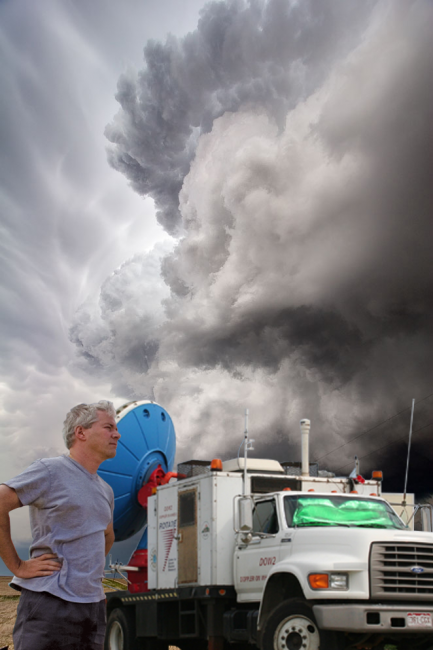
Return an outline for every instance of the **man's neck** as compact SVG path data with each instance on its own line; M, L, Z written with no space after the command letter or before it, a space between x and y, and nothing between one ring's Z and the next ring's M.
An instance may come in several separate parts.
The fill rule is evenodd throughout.
M83 450L75 446L69 450L69 456L75 461L82 465L88 472L95 475L97 471L101 462L93 457L91 457Z

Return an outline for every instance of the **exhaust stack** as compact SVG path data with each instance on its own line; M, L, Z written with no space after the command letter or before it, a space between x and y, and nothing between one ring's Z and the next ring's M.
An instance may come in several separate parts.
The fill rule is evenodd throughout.
M309 477L309 438L310 424L310 420L306 419L303 419L300 421L300 425L302 437L302 477Z

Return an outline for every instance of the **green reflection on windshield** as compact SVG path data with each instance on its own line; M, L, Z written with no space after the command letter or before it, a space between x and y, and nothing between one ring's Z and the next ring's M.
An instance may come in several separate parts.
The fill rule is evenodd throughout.
M308 526L349 526L360 527L405 529L406 527L386 503L376 500L350 498L339 495L335 497L308 497L288 496L284 497L287 525L295 527Z

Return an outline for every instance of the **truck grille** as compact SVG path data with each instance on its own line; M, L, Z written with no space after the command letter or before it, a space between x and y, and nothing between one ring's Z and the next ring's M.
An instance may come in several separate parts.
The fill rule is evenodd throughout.
M371 550L370 563L370 574L371 598L378 599L422 601L433 600L433 545L402 543L398 544L384 543L374 543Z

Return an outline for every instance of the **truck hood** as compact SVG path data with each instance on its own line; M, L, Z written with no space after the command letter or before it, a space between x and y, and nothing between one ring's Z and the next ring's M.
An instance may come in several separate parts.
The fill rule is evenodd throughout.
M340 598L347 599L369 599L369 559L372 544L376 542L400 544L424 544L433 545L433 533L404 530L376 529L335 527L312 527L294 529L285 533L286 543L281 543L280 561L271 569L268 579L275 573L283 572L295 574L307 599L319 598L324 599ZM349 591L324 590L319 593L311 589L308 580L308 574L323 572L343 572L349 574Z
M385 542L427 544L433 545L433 533L404 530L333 527L294 528L290 536L292 553L310 555L319 553L322 558L327 557L332 564L334 569L343 569L342 564L353 563L362 563L365 567L368 562L369 553L371 544L375 542Z
M395 540L429 544L433 542L433 533L420 531L390 529L337 526L328 526L295 528L283 537L288 537L306 540L313 535L316 544L318 537L325 542L332 539L351 540L356 537L362 536L366 539L390 541Z

